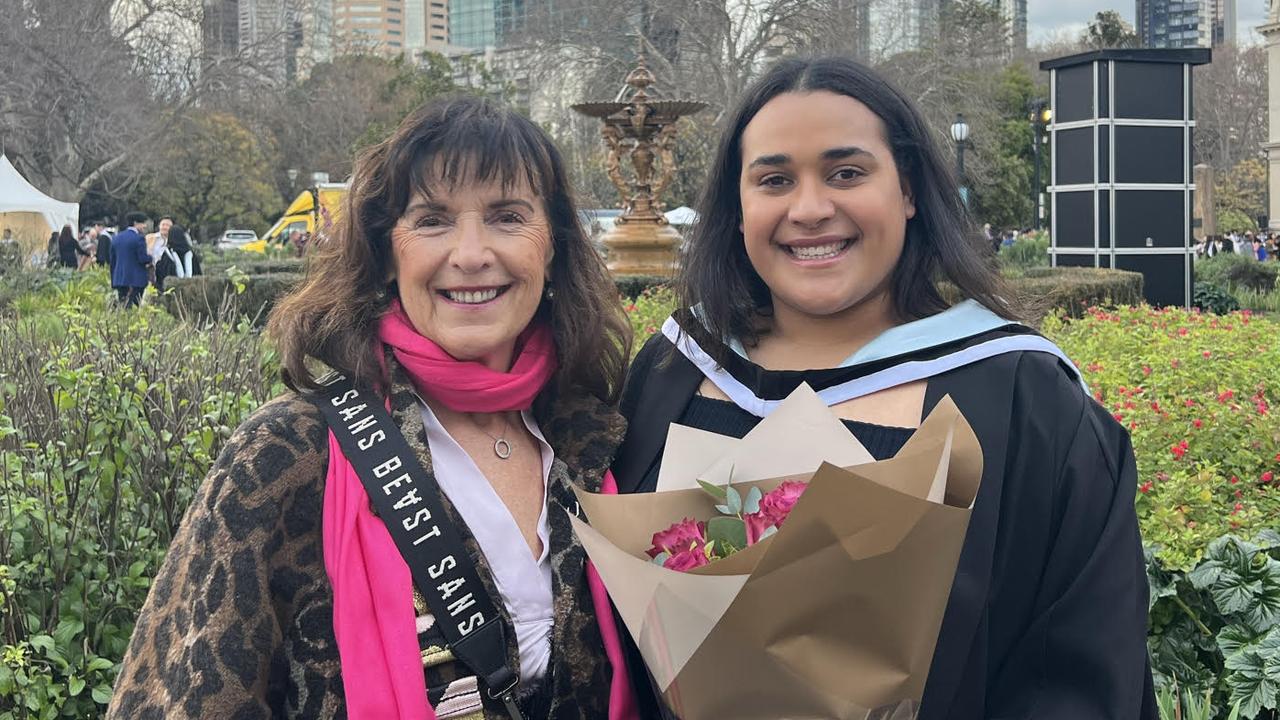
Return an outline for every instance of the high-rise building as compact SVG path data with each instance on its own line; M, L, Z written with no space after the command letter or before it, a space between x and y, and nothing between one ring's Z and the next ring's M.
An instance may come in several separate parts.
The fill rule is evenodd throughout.
M1213 33L1212 42L1214 48L1223 45L1234 45L1237 41L1237 0L1213 0Z
M874 61L900 53L921 49L931 44L936 37L938 22L942 0L871 0L867 14L869 18L869 31L866 43L869 47L868 57Z
M1233 3L1229 13L1234 16L1234 0L1136 0L1136 21L1138 37L1142 46L1150 48L1210 48L1214 43L1214 31L1215 3L1224 1Z
M1011 49L1015 51L1025 50L1027 46L1027 0L993 0L994 4L999 8L1003 16L1009 23Z
M310 22L311 7L302 0L237 0L238 24L237 35L239 55L249 61L255 69L268 79L277 82L288 82L298 79L311 63L303 57L304 29Z
M205 0L201 20L201 36L204 59L208 62L235 56L239 48L239 0Z
M502 47L508 44L512 35L523 27L525 16L525 0L448 0L448 40L450 45L457 48L481 49L487 47Z
M340 52L359 51L391 55L400 54L416 55L425 50L444 51L448 41L447 22L448 0L329 0L332 4L332 33Z

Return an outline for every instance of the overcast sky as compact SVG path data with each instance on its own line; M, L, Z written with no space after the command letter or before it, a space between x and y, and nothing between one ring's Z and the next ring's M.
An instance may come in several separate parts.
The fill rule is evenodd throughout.
M1117 10L1126 21L1133 25L1135 13L1136 0L1028 0L1028 23L1029 41L1032 45L1049 40L1060 35L1077 35L1098 12L1106 10ZM1244 44L1260 42L1261 38L1254 29L1263 22L1266 16L1267 0L1237 0L1238 40Z

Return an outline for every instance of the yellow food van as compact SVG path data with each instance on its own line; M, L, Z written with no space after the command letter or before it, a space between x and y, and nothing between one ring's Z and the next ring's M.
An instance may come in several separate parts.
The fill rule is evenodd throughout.
M348 188L347 183L324 183L308 188L301 192L260 240L245 245L241 248L246 251L263 252L269 244L282 244L286 242L291 232L295 230L309 234L313 239L327 234L335 223L345 194Z

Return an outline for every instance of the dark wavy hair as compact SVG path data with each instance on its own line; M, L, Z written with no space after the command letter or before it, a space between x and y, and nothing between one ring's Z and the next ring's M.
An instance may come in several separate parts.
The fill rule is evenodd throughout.
M560 153L543 130L513 110L491 100L466 95L431 100L406 117L387 139L360 154L332 235L309 251L305 283L275 306L267 326L281 353L284 383L297 390L318 388L310 361L315 361L376 386L386 383L373 353L378 320L398 291L388 279L393 264L390 230L403 214L415 190L427 191L433 183L457 187L473 182L499 181L508 188L525 181L543 203L550 223L554 253L547 282L555 297L543 299L535 317L551 324L560 361L552 392L583 391L608 402L617 401L630 352L631 332L615 285L580 221Z
M742 164L741 138L746 127L767 102L787 92L828 91L860 101L882 120L901 181L910 188L916 209L915 217L908 221L903 251L891 277L892 306L901 320L920 319L950 307L938 284L944 279L954 286L962 297L974 299L998 314L1014 320L1021 317L992 262L988 243L981 240L962 204L958 186L918 109L895 87L872 70L852 60L840 57L784 58L750 86L728 120L698 206L699 216L675 284L683 307L701 306L699 315L713 338L737 338L750 346L758 340L761 331L759 319L772 313L770 291L749 260L739 226L742 216L739 187ZM722 362L728 350L716 344L710 350Z

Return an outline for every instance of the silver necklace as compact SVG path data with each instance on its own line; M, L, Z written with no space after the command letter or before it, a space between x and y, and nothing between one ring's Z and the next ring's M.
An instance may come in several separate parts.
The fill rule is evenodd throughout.
M509 428L509 419L505 413L503 413L504 421L504 427L503 432L496 436L490 433L477 423L477 427L494 441L493 449L495 454L499 459L506 460L511 456L513 446L505 437L506 432Z

